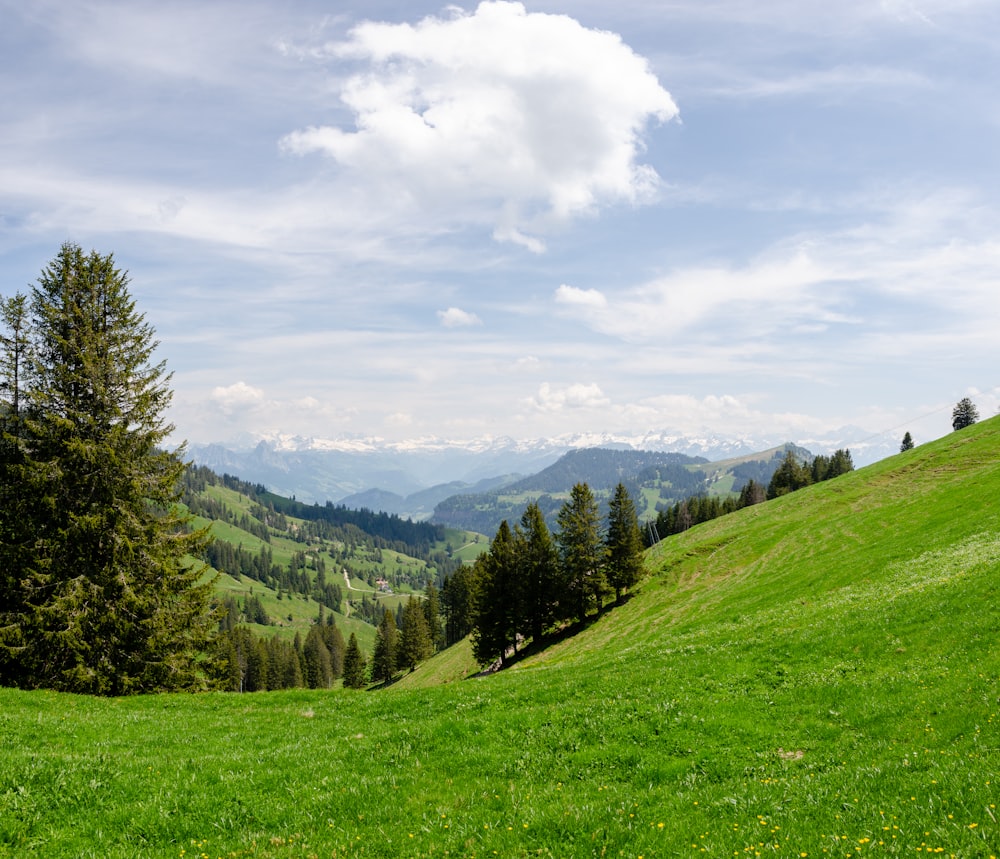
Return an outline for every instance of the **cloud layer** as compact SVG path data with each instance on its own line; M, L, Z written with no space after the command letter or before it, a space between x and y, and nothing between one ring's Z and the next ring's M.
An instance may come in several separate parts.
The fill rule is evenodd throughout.
M469 204L491 211L495 237L540 250L539 240L531 235L546 219L565 220L610 203L649 200L660 181L653 167L639 163L647 125L675 118L678 109L647 64L614 34L587 28L568 16L527 12L522 3L484 2L471 14L452 8L450 18L428 17L414 25L367 22L354 27L346 40L325 46L328 58L358 63L362 69L345 80L339 94L354 116L354 130L323 124L292 132L282 139L284 150L299 155L325 153L363 183L391 188L397 205L450 210L464 218Z

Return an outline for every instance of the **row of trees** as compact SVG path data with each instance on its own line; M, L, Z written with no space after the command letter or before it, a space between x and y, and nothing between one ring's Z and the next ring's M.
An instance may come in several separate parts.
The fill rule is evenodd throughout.
M619 483L610 502L607 525L604 529L595 496L587 484L578 482L557 515L558 530L553 537L537 504L530 504L513 530L504 519L488 550L473 566L448 579L441 591L449 643L472 632L475 657L482 664L506 660L526 638L538 641L552 628L568 621L583 620L594 611L600 612L610 595L620 602L624 593L638 582L643 572L643 543L634 503L625 486Z

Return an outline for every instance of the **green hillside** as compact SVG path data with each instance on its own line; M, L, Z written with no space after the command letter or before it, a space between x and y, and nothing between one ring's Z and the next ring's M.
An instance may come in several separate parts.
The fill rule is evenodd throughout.
M216 599L232 598L242 609L250 597L258 601L266 614L266 623L252 622L245 616L239 619L260 637L304 638L322 611L327 618L332 614L345 639L354 633L366 655L372 653L376 624L386 608L394 612L411 594L422 593L428 581L439 585L452 570L488 548L488 541L476 534L404 520L387 514L302 504L236 478L200 467L189 469L185 479L185 503L194 515L193 526L208 528L214 540L204 559L209 565L205 576L215 576ZM386 590L375 587L379 580L386 581Z
M459 650L439 654L389 691L178 695L111 700L0 690L0 731L6 758L0 770L0 856L209 857L455 856L800 857L924 856L987 857L1000 855L1000 646L1000 420L993 419L864 469L710 522L659 543L647 556L652 575L633 598L573 636L497 675L432 685L464 674Z

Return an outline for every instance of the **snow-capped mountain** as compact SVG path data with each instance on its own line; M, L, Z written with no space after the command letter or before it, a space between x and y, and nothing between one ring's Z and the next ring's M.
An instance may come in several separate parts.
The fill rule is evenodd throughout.
M396 442L372 437L323 439L286 435L248 437L221 444L191 444L187 453L195 463L263 485L273 491L309 502L336 502L376 489L399 497L400 501L424 490L444 484L455 484L458 488L505 475L530 475L548 466L569 450L596 447L673 452L719 460L758 452L792 441L816 454L828 454L839 448L850 448L856 466L862 466L898 451L898 440L872 435L853 426L823 436L793 439L758 436L725 436L711 433L688 434L667 430L632 433L581 433L545 439L519 440L503 436L457 441L428 437ZM412 512L397 509L390 512Z

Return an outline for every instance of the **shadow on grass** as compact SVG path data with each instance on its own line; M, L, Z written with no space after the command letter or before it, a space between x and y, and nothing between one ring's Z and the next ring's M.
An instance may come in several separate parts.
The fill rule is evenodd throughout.
M635 591L624 594L620 599L604 605L597 614L587 615L584 619L566 623L544 634L539 641L531 641L525 646L514 651L509 651L504 660L497 660L489 666L473 674L468 675L465 679L469 679L487 676L508 668L531 656L541 653L551 647L575 636L600 620L611 611L626 604L635 596Z

